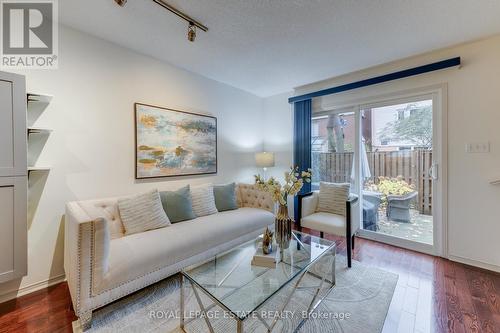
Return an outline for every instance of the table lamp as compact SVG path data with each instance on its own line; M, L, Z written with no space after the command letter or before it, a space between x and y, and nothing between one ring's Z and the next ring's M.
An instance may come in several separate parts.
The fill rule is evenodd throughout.
M256 166L260 168L263 168L264 172L264 179L265 181L266 177L267 168L272 167L276 166L275 165L274 153L266 152L260 152L255 154Z

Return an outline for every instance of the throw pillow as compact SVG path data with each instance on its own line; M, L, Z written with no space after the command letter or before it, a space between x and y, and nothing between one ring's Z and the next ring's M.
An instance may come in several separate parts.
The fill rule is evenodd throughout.
M237 199L236 194L236 184L234 183L224 185L217 185L213 187L216 207L219 212L222 211L233 210L238 209Z
M194 212L197 217L199 217L214 214L218 212L216 207L215 202L213 187L210 183L206 185L204 185L191 188L192 206Z
M345 216L346 214L346 202L349 196L350 190L350 183L334 183L320 182L319 199L317 210L319 212L325 212Z
M118 204L120 216L125 229L125 234L128 235L168 226L170 222L162 206L158 191L157 189L141 194L118 200Z
M188 185L175 191L164 191L160 192L161 201L164 209L171 223L175 223L187 220L193 219L196 217L193 211L192 206L192 202L189 185Z

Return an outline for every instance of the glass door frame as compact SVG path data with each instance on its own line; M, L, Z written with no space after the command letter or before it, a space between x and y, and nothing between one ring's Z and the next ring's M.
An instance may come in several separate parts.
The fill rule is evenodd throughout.
M341 105L328 105L327 110L314 115L337 113L352 109L355 115L355 131L356 137L354 151L355 176L354 186L352 193L359 195L360 201L359 208L355 215L362 226L362 204L363 200L362 191L362 183L359 176L361 172L360 154L362 141L361 111L365 109L410 102L425 99L431 99L433 103L433 156L432 161L433 176L438 177L433 182L432 189L433 245L418 242L368 230L360 229L358 233L360 237L373 240L408 249L433 255L448 257L447 226L447 84L441 84L432 86L364 98L356 99Z

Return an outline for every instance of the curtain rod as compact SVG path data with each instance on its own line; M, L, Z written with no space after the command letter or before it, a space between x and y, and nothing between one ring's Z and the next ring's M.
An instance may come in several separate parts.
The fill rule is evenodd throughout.
M287 102L293 103L311 99L315 97L319 97L327 95L334 94L373 85L395 80L418 75L461 65L461 57L456 57L445 60L421 66L371 78L334 87L325 89L310 93L289 98Z

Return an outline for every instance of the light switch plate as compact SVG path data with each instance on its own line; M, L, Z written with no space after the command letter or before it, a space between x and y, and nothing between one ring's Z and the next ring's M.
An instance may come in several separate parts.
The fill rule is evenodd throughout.
M474 143L467 143L465 147L465 151L468 153L489 153L490 151L490 143L488 142L476 142Z

